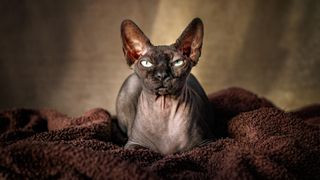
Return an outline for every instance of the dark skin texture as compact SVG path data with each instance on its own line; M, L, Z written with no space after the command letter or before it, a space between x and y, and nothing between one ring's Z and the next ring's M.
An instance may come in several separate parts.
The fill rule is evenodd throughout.
M116 106L118 121L121 130L128 135L128 141L125 148L133 148L137 146L141 146L146 147L163 154L169 154L181 151L185 151L209 141L213 138L210 127L213 123L212 115L206 94L197 80L190 72L192 67L196 65L201 53L203 34L203 25L200 19L196 17L187 27L175 43L168 46L153 46L148 39L138 27L132 21L128 20L123 21L121 28L121 33L123 45L123 49L128 65L132 67L134 71L126 80L122 86L118 95Z

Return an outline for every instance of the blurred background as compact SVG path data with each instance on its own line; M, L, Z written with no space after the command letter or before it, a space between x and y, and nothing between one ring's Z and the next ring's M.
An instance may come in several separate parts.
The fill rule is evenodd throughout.
M202 53L199 64L192 70L199 80L208 94L232 86L238 86L252 91L273 101L275 105L285 110L289 110L320 101L320 0L244 0L238 1L216 0L182 0L178 1L166 0L67 0L44 0L38 1L16 0L0 0L0 108L22 107L33 108L53 108L72 116L76 116L91 108L100 107L105 108L115 115L115 100L119 89L125 78L132 72L127 66L123 56L120 38L120 27L121 21L128 18L134 20L155 45L173 43L190 21L195 17L199 17L203 20L205 27L205 35Z

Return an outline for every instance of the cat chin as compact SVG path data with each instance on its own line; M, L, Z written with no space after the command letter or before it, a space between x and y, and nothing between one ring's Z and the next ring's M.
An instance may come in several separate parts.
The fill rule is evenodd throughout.
M163 88L159 88L158 90L157 88L156 94L159 95L166 95L170 94L168 90L169 89Z
M148 89L155 94L155 95L160 96L166 95L175 96L179 95L182 91L182 89L169 87L162 87L164 86L160 87L150 90L152 89Z
M155 95L160 96L176 96L180 94L180 92L172 91L167 90L169 89L162 89L164 90L160 90L154 91Z

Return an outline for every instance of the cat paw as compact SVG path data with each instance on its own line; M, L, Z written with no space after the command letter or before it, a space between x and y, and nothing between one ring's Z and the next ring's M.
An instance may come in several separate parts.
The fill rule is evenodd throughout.
M124 148L126 149L130 149L134 150L139 149L144 149L146 148L136 143L129 141L125 144Z

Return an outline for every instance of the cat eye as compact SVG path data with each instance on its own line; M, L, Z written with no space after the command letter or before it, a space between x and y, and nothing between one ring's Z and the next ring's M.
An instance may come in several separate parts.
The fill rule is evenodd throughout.
M142 66L147 67L151 67L154 65L152 63L147 60L141 60L141 62L140 62Z
M176 67L178 67L184 64L184 60L177 60L173 62L173 65Z

